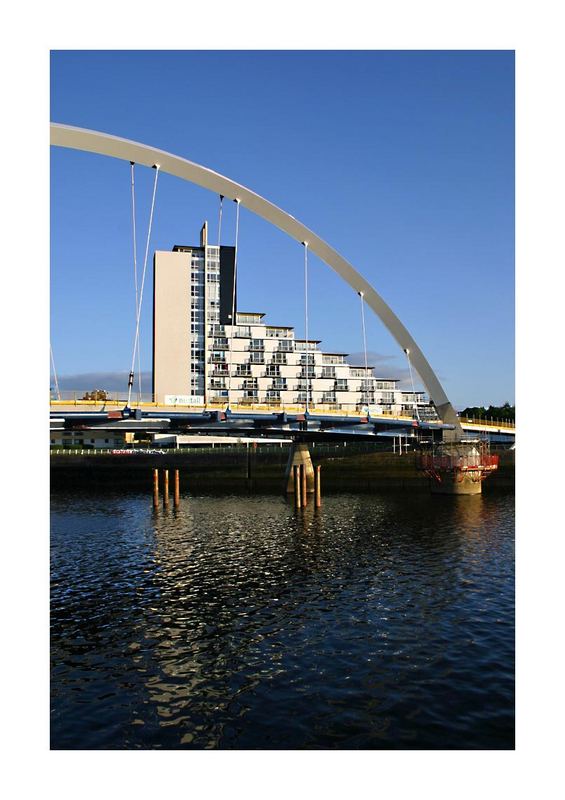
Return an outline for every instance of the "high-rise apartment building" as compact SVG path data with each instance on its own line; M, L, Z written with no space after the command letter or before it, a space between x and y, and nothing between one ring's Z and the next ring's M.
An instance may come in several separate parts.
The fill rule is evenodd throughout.
M351 365L346 360L347 354L322 352L319 340L296 339L293 326L273 326L265 323L264 314L238 311L234 275L235 251L233 247L209 245L207 241L207 227L204 223L198 247L176 245L171 252L157 251L154 257L153 364L153 394L155 402L187 405L228 404L232 406L258 404L276 407L307 406L318 409L355 411L369 407L371 413L407 414L428 417L434 413L422 392L402 392L395 378L375 378L372 365ZM235 304L237 318L232 320L232 309Z

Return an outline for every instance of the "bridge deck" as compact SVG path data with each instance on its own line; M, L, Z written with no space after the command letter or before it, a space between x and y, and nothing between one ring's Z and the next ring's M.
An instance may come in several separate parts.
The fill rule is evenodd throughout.
M454 427L438 421L417 421L411 416L388 414L365 415L356 410L346 410L324 407L315 407L306 412L304 406L278 408L264 405L239 405L227 411L224 405L193 406L162 404L149 402L136 405L129 415L123 415L124 401L66 400L51 402L51 428L58 429L79 426L83 428L98 428L109 427L113 429L130 430L209 430L220 427L225 431L235 431L252 428L261 429L269 436L277 431L321 433L328 432L367 436L380 435L393 435L397 432L409 432L415 428L436 430ZM486 432L514 436L515 432L514 426L497 422L461 420L465 433L478 434Z

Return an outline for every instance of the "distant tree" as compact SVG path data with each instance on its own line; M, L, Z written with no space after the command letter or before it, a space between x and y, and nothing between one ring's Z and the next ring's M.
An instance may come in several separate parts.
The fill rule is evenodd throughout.
M487 409L483 406L479 407L467 407L460 412L460 416L469 418L480 419L506 420L515 421L515 406L511 406L509 402L505 402L502 406L496 406L490 405Z

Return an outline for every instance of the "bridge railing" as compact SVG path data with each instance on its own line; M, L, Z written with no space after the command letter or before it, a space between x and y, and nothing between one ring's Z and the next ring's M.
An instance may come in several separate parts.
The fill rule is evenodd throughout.
M511 420L497 420L495 419L459 417L461 423L466 424L481 425L499 428L501 427L515 429L515 421Z
M127 393L113 392L97 399L87 399L84 392L68 392L61 392L61 399L51 397L50 402L52 407L73 405L79 407L99 407L111 405L124 406L127 402ZM231 410L244 412L253 411L276 413L274 412L304 413L306 409L305 404L288 404L278 401L260 403L240 401L236 403L232 401L230 405ZM210 401L204 405L177 403L154 402L151 395L142 395L141 405L147 409L172 408L194 411L217 410L225 410L227 404L226 399L219 401ZM318 403L309 407L310 413L332 414L342 416L366 416L366 410L357 409L349 404L329 403ZM376 415L372 409L373 416L383 416L411 420L415 419L415 415L401 414L395 414L391 411L383 410ZM139 405L137 395L132 395L131 404L134 409Z

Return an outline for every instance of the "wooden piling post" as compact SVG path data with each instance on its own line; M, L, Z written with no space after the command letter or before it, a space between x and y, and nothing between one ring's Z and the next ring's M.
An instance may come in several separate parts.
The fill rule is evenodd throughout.
M293 465L294 486L294 490L295 508L300 510L301 506L301 490L300 469L298 465Z
M164 475L163 498L163 505L168 508L169 502L169 474L168 470L164 470Z
M315 494L315 507L318 508L321 506L321 465L317 465L314 472Z
M301 479L301 487L302 503L303 507L307 506L308 502L307 483L306 469L306 465L304 463L300 465Z
M158 469L153 469L153 507L158 509L159 503L159 482Z
M180 505L180 479L179 470L175 468L174 483L174 506L177 507Z

